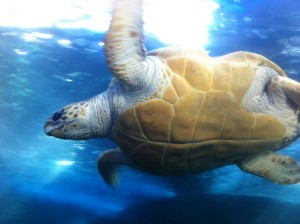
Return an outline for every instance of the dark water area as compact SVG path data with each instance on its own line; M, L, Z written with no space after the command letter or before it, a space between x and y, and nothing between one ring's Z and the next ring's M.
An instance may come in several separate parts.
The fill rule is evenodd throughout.
M44 200L35 198L31 198L24 204L27 208L23 213L18 216L10 219L10 223L43 223L47 224L58 223L85 223L96 224L103 223L112 224L116 223L133 224L146 223L144 224L157 223L189 223L193 224L200 223L218 223L222 224L241 223L250 224L254 223L261 224L271 222L276 224L289 223L299 223L300 219L298 215L300 207L292 203L283 203L271 199L252 196L232 196L220 195L216 196L212 195L190 195L179 196L171 199L150 199L137 203L132 204L122 211L115 215L95 215L95 213L83 209L71 203L50 203Z
M244 224L276 223L299 224L300 194L300 185L282 186L243 172L233 165L201 174L184 177L158 177L125 167L120 169L120 185L116 190L106 186L97 172L96 161L102 151L116 147L114 143L107 139L97 139L85 141L65 141L48 137L43 132L44 122L52 112L67 104L89 98L105 90L112 77L107 67L101 42L104 34L82 29L34 28L0 27L0 196L0 224L32 223L95 224L185 223ZM264 55L281 67L290 78L300 81L300 2L291 0L283 1L257 0L249 1L218 0L219 7L214 14L214 22L209 29L209 40L204 47L212 57L240 50L254 52ZM299 139L280 153L291 156L300 162ZM148 50L168 45L149 33L145 42Z

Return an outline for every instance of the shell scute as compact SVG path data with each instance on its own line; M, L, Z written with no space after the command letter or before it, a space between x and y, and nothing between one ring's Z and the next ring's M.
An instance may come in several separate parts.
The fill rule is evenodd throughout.
M229 111L228 112L227 116L222 133L220 137L221 139L236 140L250 140L251 138L251 129L254 123L254 116L242 110L241 105L240 108L235 109L234 107ZM237 107L239 106L234 106Z
M157 142L151 142L145 142L137 147L129 154L129 158L137 162L135 163L143 169L151 171L152 173L156 173L161 174L163 167L164 151L165 145L161 143Z
M172 85L176 91L179 97L183 96L183 95L187 94L187 93L190 89L189 85L187 83L184 78L183 78L180 76L176 75L172 77Z
M240 65L241 64L237 64L233 66L232 67L232 74L234 74L234 78L232 81L231 89L230 90L234 96L242 100L242 99L246 93L249 87L252 82L255 73L255 69L254 68L244 64Z
M174 116L172 120L172 125L170 131L170 138L171 142L184 143L193 141L193 127L194 127L198 117L201 109L201 105L204 98L204 94L200 92L194 91L196 90L191 90L191 91L179 99L177 103L174 106Z
M284 129L280 128L281 127L277 125L277 121L276 118L266 115L261 115L256 117L256 121L254 126L253 126L251 131L252 135L252 139L262 139L277 138L281 138L285 133L284 134Z
M195 58L191 58L187 61L185 70L183 74L184 77L190 86L196 90L205 92L207 91L211 88L212 82L212 66L210 66L209 60L205 59L200 59L196 57Z
M187 170L191 173L196 172L200 170L204 171L218 166L216 162L214 162L213 158L216 145L216 141L210 141L208 142L204 142L200 143L190 144L189 148L189 152L187 160L188 166ZM201 150L198 149L201 148Z
M142 128L143 132L147 138L154 141L163 142L169 142L170 138L170 131L171 121L173 117L173 109L172 105L163 100L159 99L153 99L142 103L136 106L135 110L138 123L139 123ZM131 132L130 135L134 136Z
M213 78L212 87L210 87L214 90L218 90L226 92L229 92L231 88L232 82L232 66L227 63L223 62L219 62L218 65L213 67ZM220 81L221 80L223 81Z
M162 99L169 103L174 104L178 101L178 95L174 87L172 86L170 86L166 88L163 94L163 95Z
M146 137L143 132L139 123L136 116L135 109L136 108L130 108L130 109L125 111L122 116L122 119L120 119L118 127L120 129L117 131L124 133L130 133L131 135L141 139L146 139Z
M219 139L222 135L227 117L231 107L235 104L235 100L230 93L225 92L221 91L211 91L207 93L206 92L203 104L201 106L201 112L198 117L198 119L195 125L194 132L193 141L195 142L206 141L215 139Z
M178 170L182 170L182 173L187 173L187 160L189 148L189 144L169 144L165 149L165 153L163 163L163 168L162 172L167 174L176 175L178 172Z

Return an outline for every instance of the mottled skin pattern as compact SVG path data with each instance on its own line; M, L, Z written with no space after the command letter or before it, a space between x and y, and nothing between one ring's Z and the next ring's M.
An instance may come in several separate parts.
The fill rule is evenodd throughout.
M105 182L113 186L117 184L116 172L119 165L125 165L151 173L161 175L182 175L205 171L230 164L235 164L242 170L280 184L292 184L300 182L300 168L294 159L281 155L276 152L294 141L299 135L300 84L286 77L285 73L275 64L262 56L246 52L237 52L218 57L209 57L203 49L169 48L159 49L147 54L143 44L142 0L115 0L110 27L105 39L105 53L108 65L114 75L113 79L105 92L85 101L71 104L56 112L47 121L43 129L47 135L63 139L72 139L76 140L93 138L108 137L117 144L119 148L103 151L98 160L98 169Z

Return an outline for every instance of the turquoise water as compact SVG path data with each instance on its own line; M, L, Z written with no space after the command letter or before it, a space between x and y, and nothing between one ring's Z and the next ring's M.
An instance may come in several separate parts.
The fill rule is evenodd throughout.
M103 151L115 147L114 143L106 139L100 139L85 141L64 141L45 136L43 129L44 122L52 112L67 104L89 98L105 90L112 76L105 64L102 42L103 33L84 29L44 28L22 28L1 26L0 31L0 153L0 223L10 224L15 223L68 223L72 224L117 223L255 223L280 223L296 224L300 223L298 212L300 208L300 185L284 186L274 184L260 178L244 173L234 166L227 167L197 175L175 178L154 176L124 167L120 171L120 186L115 191L106 186L97 172L96 165L97 156ZM266 56L283 68L288 76L300 82L300 3L293 0L281 1L282 0L224 1L216 1L220 6L214 13L214 21L209 28L208 40L205 46L212 56L219 55L239 50L252 51ZM154 35L149 34L145 44L148 50L167 45ZM299 141L280 152L292 156L300 162Z

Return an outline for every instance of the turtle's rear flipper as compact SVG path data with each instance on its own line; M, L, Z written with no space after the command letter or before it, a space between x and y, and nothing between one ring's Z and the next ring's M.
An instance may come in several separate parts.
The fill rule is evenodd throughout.
M280 184L294 184L300 182L300 167L294 159L290 157L281 155L274 152L267 152L269 153L260 154L256 156L253 156L243 160L239 161L237 164L240 169L244 171L270 180L273 182Z
M112 149L102 153L98 159L97 165L98 169L99 172L105 182L109 185L113 187L117 187L118 185L118 179L117 170L120 165L129 165L128 159L125 156L119 149Z

